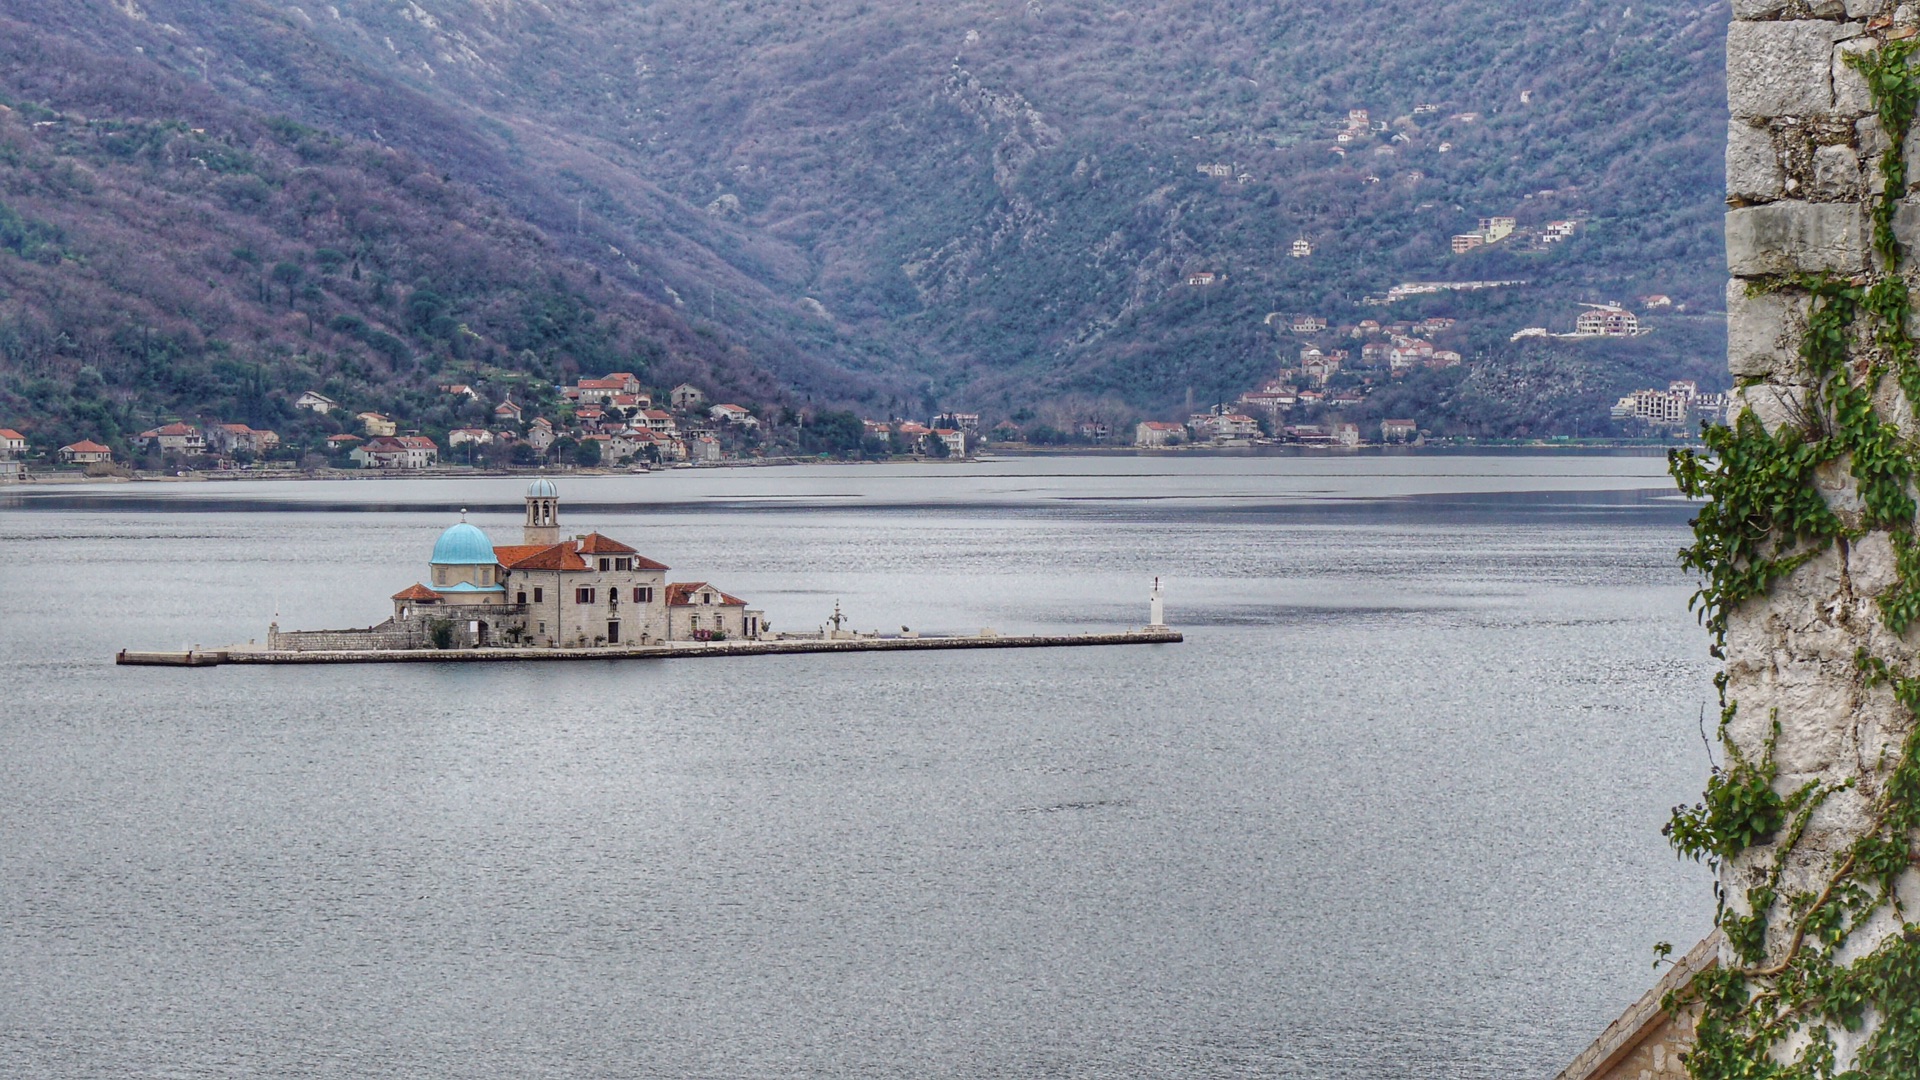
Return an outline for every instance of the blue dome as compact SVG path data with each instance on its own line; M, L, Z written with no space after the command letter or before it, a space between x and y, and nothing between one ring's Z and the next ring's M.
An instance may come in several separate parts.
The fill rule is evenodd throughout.
M557 491L554 484L549 479L541 478L532 482L527 491L527 498L557 498Z
M436 542L431 560L432 565L489 565L498 562L491 543L484 532L469 523L461 522L447 529Z

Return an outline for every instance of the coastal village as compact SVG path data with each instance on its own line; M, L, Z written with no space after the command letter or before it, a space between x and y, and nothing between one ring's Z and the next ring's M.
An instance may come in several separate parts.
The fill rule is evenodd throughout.
M45 465L78 467L103 475L132 463L153 471L245 469L277 460L310 471L320 468L413 472L459 467L597 467L643 471L655 467L708 465L766 457L761 447L774 410L711 400L702 388L686 382L656 395L631 372L615 372L552 388L556 405L550 416L517 401L510 390L493 402L471 383L441 383L437 391L473 420L434 435L379 410L356 410L316 389L293 396L292 407L327 419L337 430L315 446L289 447L278 432L238 422L168 422L127 438L128 462L102 441L82 439L40 455ZM848 416L853 428L835 435L874 455L964 459L975 452L981 435L979 414L949 411L923 423L906 419L864 420ZM0 428L0 482L24 479L31 446L26 434ZM789 412L778 422L803 429L808 418Z
M1368 318L1337 327L1319 315L1273 312L1264 321L1281 339L1281 365L1270 379L1229 403L1220 403L1177 420L1143 421L1135 425L1133 445L1146 448L1279 444L1342 446L1421 443L1428 437L1417 417L1386 417L1366 426L1343 419L1384 385L1421 370L1442 370L1461 366L1465 357L1445 342L1460 327L1457 319L1437 316L1396 321ZM1702 422L1721 422L1727 402L1726 395L1702 393L1694 381L1674 380L1667 387L1638 390L1619 399L1609 418L1655 433L1689 434ZM1512 340L1550 336L1565 339L1631 338L1650 332L1646 323L1620 302L1582 304L1570 317L1571 331L1555 334L1543 328L1524 328ZM1460 287L1493 288L1520 282L1476 282L1468 283L1415 283L1394 287L1403 296L1439 293ZM1671 308L1668 296L1639 297L1642 308Z

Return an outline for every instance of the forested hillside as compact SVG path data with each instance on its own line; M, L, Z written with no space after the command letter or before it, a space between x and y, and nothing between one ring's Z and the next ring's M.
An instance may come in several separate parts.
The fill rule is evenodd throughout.
M1584 409L1626 386L1719 371L1715 330L1672 324L1609 348L1506 340L1523 325L1571 329L1576 302L1666 294L1693 316L1719 305L1724 2L1684 8L1567 3L1548 10L1476 0L1198 0L973 2L478 0L0 0L0 62L2 218L0 325L41 345L0 345L0 393L24 393L37 371L149 371L139 408L177 410L232 390L237 364L288 386L306 371L375 393L407 393L435 366L484 363L546 377L566 367L673 365L763 399L835 401L876 413L959 406L996 416L1163 409L1235 395L1268 375L1298 347L1267 314L1312 312L1337 323L1385 313L1359 304L1401 280L1503 278L1529 284L1454 312L1473 365L1449 387L1535 385L1527 371L1562 370ZM1555 219L1580 222L1564 244L1495 244L1456 256L1448 238L1499 214L1532 231ZM1516 402L1525 425L1554 429L1573 398ZM377 201L384 225L362 228L356 207ZM1202 289L1184 283L1202 270L1225 277ZM1352 109L1370 117L1342 143Z

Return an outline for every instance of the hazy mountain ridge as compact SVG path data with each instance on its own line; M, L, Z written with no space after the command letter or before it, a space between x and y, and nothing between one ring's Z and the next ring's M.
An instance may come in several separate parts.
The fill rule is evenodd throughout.
M1664 292L1698 310L1718 299L1723 3L1642 11L1579 1L1551 12L1466 2L1145 3L1121 12L1092 2L813 4L471 0L355 0L308 7L262 0L154 0L144 4L35 0L35 22L105 49L146 54L234 99L410 150L501 200L623 288L705 320L789 387L881 411L938 403L1009 412L1066 396L1164 409L1191 387L1203 398L1231 395L1269 373L1286 347L1261 320L1268 311L1352 312L1360 296L1412 277L1526 277L1535 287L1488 310L1471 343L1499 364L1506 330L1571 319L1571 301ZM1587 220L1577 240L1542 256L1494 249L1453 257L1446 238L1495 213ZM1648 370L1697 371L1698 334L1643 340ZM1337 159L1332 135L1349 108L1368 108L1392 130ZM1179 284L1195 268L1226 272L1227 283L1198 298ZM1197 164L1226 162L1246 183L1199 175ZM1286 259L1285 246L1305 235L1318 246L1313 259Z

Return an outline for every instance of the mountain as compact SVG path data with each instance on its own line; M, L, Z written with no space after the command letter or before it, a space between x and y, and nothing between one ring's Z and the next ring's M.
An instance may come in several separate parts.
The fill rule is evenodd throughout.
M770 4L760 0L348 0L303 6L276 0L0 0L0 98L21 117L58 114L68 130L7 128L25 167L0 158L13 233L58 232L80 259L0 267L0 318L51 328L45 308L99 235L139 238L146 197L190 200L223 226L198 255L160 253L182 239L148 232L150 258L204 262L252 229L267 269L291 261L325 294L312 349L277 332L216 335L232 355L258 360L258 340L333 376L355 363L374 368L368 390L403 388L352 318L447 366L472 362L430 331L434 317L468 323L489 363L510 369L523 349L530 282L564 281L575 308L617 325L623 362L713 378L763 400L848 404L873 414L961 406L996 416L1065 416L1090 409L1163 411L1238 394L1289 362L1299 343L1269 325L1268 313L1314 313L1338 325L1384 314L1361 303L1402 280L1519 279L1529 283L1496 297L1398 306L1461 318L1455 347L1470 357L1447 391L1524 383L1533 368L1573 369L1561 396L1517 405L1548 427L1564 407L1669 377L1722 379L1712 321L1654 320L1655 333L1621 345L1506 340L1523 325L1570 329L1576 303L1665 293L1694 317L1719 305L1724 3L1647 8L1575 1L1544 10L1473 0L1141 0L1122 9L1089 0ZM344 184L398 199L384 302L324 284L320 248L353 255L363 236L319 232L294 209L309 186ZM166 155L110 162L73 136L75 121L198 128L268 171L195 179ZM1557 219L1581 222L1564 244L1497 244L1455 256L1449 239L1491 216L1512 216L1523 233ZM434 256L455 221L503 264L488 282L445 281ZM229 265L211 285L250 325L276 320L246 292L255 271ZM66 167L90 171L117 210L47 184ZM153 302L97 276L100 317ZM421 288L446 309L413 323L392 297ZM249 175L269 188L271 208L236 204ZM593 366L596 356L553 343L549 363ZM1210 288L1184 284L1201 271L1225 276ZM1369 120L1339 142L1355 109Z

